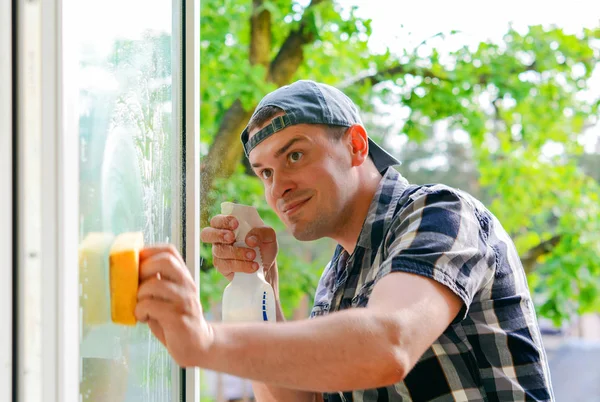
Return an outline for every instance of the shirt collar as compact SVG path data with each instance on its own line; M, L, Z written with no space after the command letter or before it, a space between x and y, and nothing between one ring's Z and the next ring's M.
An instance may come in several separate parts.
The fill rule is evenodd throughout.
M407 180L396 170L390 166L384 173L371 203L356 245L367 249L371 249L379 247L384 235L390 226L394 217L398 202L400 198L409 184Z

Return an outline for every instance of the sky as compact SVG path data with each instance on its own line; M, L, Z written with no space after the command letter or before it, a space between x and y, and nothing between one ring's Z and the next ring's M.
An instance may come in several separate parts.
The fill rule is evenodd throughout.
M457 45L472 44L488 39L499 40L506 31L510 21L519 30L531 25L542 24L556 24L562 27L568 32L578 32L582 26L591 27L600 25L600 0L572 0L568 2L553 0L542 1L538 0L506 0L502 1L452 0L405 1L399 0L337 0L345 7L353 5L358 6L358 16L373 19L373 33L370 44L374 50L383 50L386 45L397 50L405 46L410 47L439 32L448 32L452 30L460 30L463 34L457 36L457 41L446 45Z
M572 0L568 2L555 0L506 0L502 1L452 0L405 1L401 0L336 0L345 7L357 6L359 15L373 19L373 34L369 43L375 51L382 51L387 46L394 50L410 47L439 32L447 32L459 29L462 33L453 40L446 40L444 46L449 48L467 43L473 44L489 38L499 40L506 31L510 21L514 22L516 28L537 24L556 24L571 32L577 32L582 26L591 27L600 25L600 0ZM163 0L148 2L141 0L106 0L102 2L86 0L76 3L76 14L84 17L78 19L77 25L80 42L92 40L97 44L101 37L108 41L115 36L135 37L139 35L142 29L149 27L167 32L171 32L171 19L164 16L172 14L172 2ZM307 4L310 0L300 0L300 4Z

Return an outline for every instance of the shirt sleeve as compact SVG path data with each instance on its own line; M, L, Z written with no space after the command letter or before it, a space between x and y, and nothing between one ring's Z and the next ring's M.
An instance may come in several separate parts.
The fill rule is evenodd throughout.
M454 322L464 319L475 295L490 276L491 271L495 265L495 253L486 243L490 215L480 213L475 207L472 201L451 188L444 186L435 186L430 188L425 188L414 194L406 207L394 219L385 240L383 258L376 280L392 272L405 272L421 275L432 279L444 285L462 299L464 305Z

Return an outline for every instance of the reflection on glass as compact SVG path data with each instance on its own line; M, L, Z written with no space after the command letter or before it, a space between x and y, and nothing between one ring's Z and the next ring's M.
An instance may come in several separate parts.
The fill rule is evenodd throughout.
M172 208L178 197L175 185L181 176L172 170L172 162L179 157L178 134L173 132L176 116L171 107L179 102L172 98L172 1L164 0L153 3L150 12L147 3L135 0L96 2L86 1L81 6L79 69L80 147L80 241L81 371L80 386L81 400L97 402L146 401L172 401L171 378L171 360L163 347L152 335L145 325L130 327L111 323L108 271L108 250L117 235L124 232L143 231L145 243L172 242L177 233L172 233L173 221L180 218L173 215Z

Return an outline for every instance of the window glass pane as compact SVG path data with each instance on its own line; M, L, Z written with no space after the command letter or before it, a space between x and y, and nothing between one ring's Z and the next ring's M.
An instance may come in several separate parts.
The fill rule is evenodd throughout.
M80 247L81 377L80 392L82 401L173 401L172 361L164 348L143 323L132 326L115 325L111 322L109 289L108 250L115 236L125 232L142 231L146 244L167 242L179 244L181 215L179 211L181 175L179 121L178 54L172 55L179 42L172 34L180 31L173 26L174 4L171 0L158 0L150 4L137 0L109 0L100 2L85 0L79 3L79 59L80 187Z

